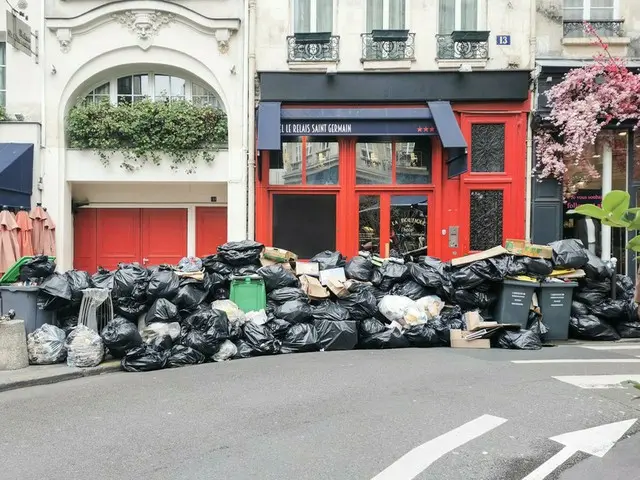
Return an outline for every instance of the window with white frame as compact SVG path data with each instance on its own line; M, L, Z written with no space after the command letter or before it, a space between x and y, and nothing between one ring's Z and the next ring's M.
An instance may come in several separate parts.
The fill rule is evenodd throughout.
M481 27L481 0L439 0L439 33L442 35L449 35L455 31L478 31Z
M374 30L402 30L406 28L406 0L367 0L366 7L366 24L367 32Z
M0 106L6 106L6 42L0 42Z
M567 21L580 21L584 20L601 21L615 20L616 6L616 0L564 0L563 18Z
M198 105L209 105L222 109L222 105L215 92L195 82L176 76L165 74L148 72L150 73L138 73L114 78L101 84L92 90L84 97L84 101L96 103L107 101L114 104L130 103L146 99L154 101L173 101L186 100Z
M294 33L325 33L332 32L333 28L333 0L293 0Z

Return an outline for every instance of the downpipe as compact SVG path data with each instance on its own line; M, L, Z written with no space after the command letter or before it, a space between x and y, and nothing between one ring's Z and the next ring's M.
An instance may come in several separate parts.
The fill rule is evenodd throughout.
M255 186L256 164L255 133L255 100L256 52L255 34L256 32L256 0L248 0L248 26L247 37L248 43L247 94L247 138L247 216L247 239L255 239Z
M244 24L242 25L243 31L243 60L242 93L242 157L245 161L245 173L247 180L245 183L245 199L244 197L246 215L245 220L245 238L249 239L249 224L250 222L248 213L250 201L248 181L249 175L249 171L248 162L249 158L248 151L248 141L249 93L249 71L248 64L249 42L249 31L248 27L249 7L250 0L244 0Z

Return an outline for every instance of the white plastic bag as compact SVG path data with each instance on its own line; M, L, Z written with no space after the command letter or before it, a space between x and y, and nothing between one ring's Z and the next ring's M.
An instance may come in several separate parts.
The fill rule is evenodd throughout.
M431 295L431 296L422 297L416 301L418 306L426 315L429 321L439 316L445 304L438 296Z
M153 322L140 331L143 342L150 344L155 342L159 338L170 336L173 342L180 337L181 328L178 322L167 323L157 322Z
M237 348L235 344L229 340L225 340L220 346L218 350L212 357L213 361L218 362L228 360L237 354Z
M255 311L247 312L246 315L246 319L247 321L251 321L258 325L263 325L267 323L268 319L267 315L264 309L263 309L259 311Z
M67 365L73 367L85 368L90 367L94 367L100 364L104 357L104 345L102 339L98 333L83 325L77 325L69 334L66 341L67 355Z
M211 303L212 310L213 309L224 311L227 315L229 322L243 324L246 322L246 316L244 312L233 302L229 300L217 300Z
M427 316L420 308L417 303L407 297L392 295L387 295L379 302L379 311L391 322L396 322L404 327L414 325L422 324L427 322Z
M30 364L38 365L53 364L63 362L67 355L67 350L65 345L66 335L63 330L55 326L49 324L45 324L27 336L27 345L29 360Z

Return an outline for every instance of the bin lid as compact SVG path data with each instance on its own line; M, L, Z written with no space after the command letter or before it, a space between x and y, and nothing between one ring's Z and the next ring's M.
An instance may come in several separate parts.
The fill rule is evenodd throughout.
M28 286L18 285L0 285L0 292L4 291L15 292L35 292L39 291L40 287L32 285Z
M504 279L503 282L504 285L509 285L513 286L526 287L535 288L539 287L540 283L538 282L523 281L519 280L509 279Z
M541 288L573 288L578 286L578 282L543 282L540 284Z

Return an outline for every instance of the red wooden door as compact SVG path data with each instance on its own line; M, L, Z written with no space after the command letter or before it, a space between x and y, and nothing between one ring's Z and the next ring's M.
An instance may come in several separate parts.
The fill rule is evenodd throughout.
M177 264L187 253L187 210L183 208L174 208L172 209L142 209L141 234L141 250L142 264L146 266L164 264Z
M215 253L218 246L227 242L227 207L196 207L196 257L203 257Z
M96 209L89 209L85 208L77 211L74 216L74 268L78 270L87 271L93 273L96 269L97 240L96 236L97 230L97 220Z
M139 262L141 257L140 242L140 209L130 208L132 209L95 209L96 215L96 265L112 270L116 269L119 263ZM94 268L88 271L95 271Z

